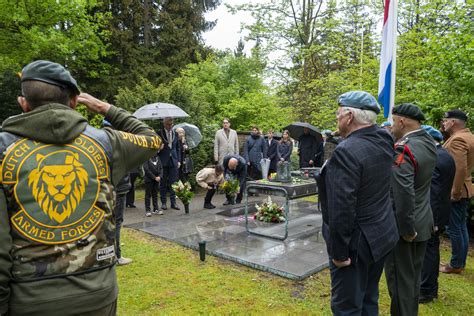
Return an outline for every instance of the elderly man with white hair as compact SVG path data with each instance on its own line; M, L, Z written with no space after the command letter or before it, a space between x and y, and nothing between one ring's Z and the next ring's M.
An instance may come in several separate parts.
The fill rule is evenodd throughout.
M351 91L340 96L338 101L339 105L336 115L339 132L344 139L336 148L321 170L318 183L323 216L323 235L327 245L331 277L331 308L334 315L378 315L378 285L384 266L384 259L396 244L399 238L394 214L390 198L390 182L394 151L392 137L375 124L377 114L381 111L373 95L363 91Z

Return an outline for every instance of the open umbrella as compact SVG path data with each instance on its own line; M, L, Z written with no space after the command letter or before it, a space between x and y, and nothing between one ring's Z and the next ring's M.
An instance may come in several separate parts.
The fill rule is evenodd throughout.
M192 124L186 123L181 123L173 126L173 130L175 130L178 128L183 128L185 132L186 136L186 141L189 148L192 149L196 147L201 142L202 138L201 132L200 131L198 127Z
M288 130L290 135L293 139L298 140L304 133L304 128L308 128L310 134L316 137L318 141L322 141L322 136L318 128L308 123L304 122L295 122L285 127L284 126L284 130Z
M177 106L172 104L166 103L154 103L152 104L144 105L134 112L133 115L137 118L141 120L147 120L162 119L168 117L174 118L183 117L190 117L187 113Z

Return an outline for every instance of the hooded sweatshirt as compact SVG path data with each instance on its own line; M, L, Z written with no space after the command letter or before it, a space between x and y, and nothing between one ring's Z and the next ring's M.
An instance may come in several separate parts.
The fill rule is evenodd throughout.
M0 193L0 314L8 312L13 315L62 315L82 313L100 309L117 299L118 290L115 271L114 234L114 187L129 170L141 164L156 153L161 144L161 139L145 124L139 121L126 111L112 106L105 117L117 130L106 128L99 130L89 126L86 119L73 109L61 104L47 104L25 113L4 120L0 137L0 158L2 165L0 180L3 189Z

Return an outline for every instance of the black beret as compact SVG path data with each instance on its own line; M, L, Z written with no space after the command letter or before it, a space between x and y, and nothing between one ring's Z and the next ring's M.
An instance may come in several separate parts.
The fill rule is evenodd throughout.
M409 103L403 103L393 108L392 113L394 115L402 116L410 118L418 121L422 121L426 119L423 113L419 107L413 104Z
M466 114L462 111L458 109L454 109L449 111L444 114L444 118L450 118L459 119L465 121L469 120L468 119Z
M372 111L378 114L380 111L380 107L378 104L376 99L370 94L364 91L351 91L345 93L340 96L338 100L339 106L355 108Z
M76 95L80 94L79 88L78 88L76 80L72 77L69 71L59 64L53 62L41 60L37 60L25 66L22 71L21 78L21 82L28 81L39 81L54 85L72 90Z

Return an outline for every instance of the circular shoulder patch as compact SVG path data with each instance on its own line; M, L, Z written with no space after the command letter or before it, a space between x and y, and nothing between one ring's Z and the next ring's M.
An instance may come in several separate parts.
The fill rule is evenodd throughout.
M60 146L36 142L28 139L22 139L8 150L2 165L2 178L4 184L10 184L14 186L14 196L21 209L11 217L12 226L21 234L27 238L41 243L52 244L61 244L73 241L87 236L97 227L104 215L104 211L100 209L95 205L98 199L100 190L100 179L108 177L108 166L106 157L101 147L92 139L82 135L69 144Z

